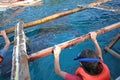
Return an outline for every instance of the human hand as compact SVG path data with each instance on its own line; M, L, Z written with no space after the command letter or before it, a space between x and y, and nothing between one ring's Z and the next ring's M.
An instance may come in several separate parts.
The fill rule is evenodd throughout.
M90 32L90 36L93 41L96 41L97 33L95 32Z
M55 45L55 47L53 51L54 52L54 56L57 57L58 57L61 51L61 48L59 46Z
M5 30L1 31L0 32L0 36L2 36L6 35L6 34Z

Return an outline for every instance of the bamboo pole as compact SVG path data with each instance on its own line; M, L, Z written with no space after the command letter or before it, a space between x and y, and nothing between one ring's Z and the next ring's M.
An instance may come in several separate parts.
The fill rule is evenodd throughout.
M62 50L69 47L77 44L85 41L89 39L90 39L90 37L89 32L88 34L81 36L71 40L64 42L60 44L58 44L59 48L60 46ZM54 47L49 47L51 48L47 48L37 52L30 55L29 56L28 60L31 61L44 57L49 55L52 54ZM97 34L97 36L105 33L106 32L108 32L112 30L120 27L120 22L117 23L106 27L105 27L95 31Z
M23 23L18 23L15 30L14 45L13 52L12 65L11 80L30 80L30 76L29 71L28 61L27 57L28 57L26 50L26 39L23 29L23 25L22 27Z
M119 54L113 50L109 48L112 48L115 44L120 38L120 33L118 33L118 35L114 38L113 39L107 47L106 46L103 52L105 53L108 52L117 58L120 59L120 54Z
M111 49L109 48L112 48L115 44L120 38L120 33L117 33L119 34L115 37L113 39L107 47L107 48ZM102 52L103 54L107 52L105 48Z
M117 58L120 59L120 55L119 54L108 47L106 47L105 50Z
M110 43L108 46L108 48L112 48L115 44L120 38L120 32Z
M83 10L88 9L85 7L77 7L79 8L75 8L75 9L62 12L58 13L52 15L39 20L38 20L24 24L23 27L26 28L31 27L36 25L45 23L56 19L61 17L75 13ZM110 1L112 0L97 0L99 1L86 5L91 7L96 6ZM7 30L6 31L7 34L12 33L14 31L14 27L12 28L11 28Z

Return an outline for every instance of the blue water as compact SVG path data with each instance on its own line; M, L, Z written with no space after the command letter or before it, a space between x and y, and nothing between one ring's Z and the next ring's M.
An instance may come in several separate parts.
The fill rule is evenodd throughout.
M44 24L38 25L28 29L24 29L26 34L30 39L32 43L31 46L31 50L29 50L29 54L35 52L39 51L43 49L66 41L85 34L91 31L97 30L104 27L120 21L120 14L112 12L94 9L88 9L83 11L64 17L58 19ZM25 23L44 18L44 17L60 12L76 8L78 4L86 5L97 0L44 0L42 6L30 7L25 8L24 10L20 10L19 14L14 14L12 17L12 12L11 10L1 13L0 18L1 23L2 25L0 29L6 29L14 26L14 24L18 22L20 20L24 21ZM37 60L29 63L29 65L31 80L63 80L62 78L55 74L54 67L54 59L53 54L51 55ZM82 43L76 45L72 47L66 49L61 52L60 59L61 69L70 73L74 74L75 71L79 65L79 62L74 61L73 58L77 56L77 54L83 50L84 49L89 48L94 50L94 48L93 44L91 40L89 40ZM111 77L112 75L113 80L117 77L120 76L120 60L111 55L111 54L108 53L103 56L105 62L108 66L111 72ZM12 52L13 46L13 42L11 45L4 62L4 69L2 66L3 73L4 74L0 77L0 80L10 80L10 72L9 72L11 67L7 65L11 64ZM102 49L104 49L109 43L112 39L114 37L120 32L120 29L116 29L111 31L97 37L99 43ZM118 0L114 0L114 1L104 4L106 6L111 6L116 8L120 8L120 1ZM119 43L120 45L119 41L114 47L113 49L118 52L120 52L120 48ZM4 41L2 37L0 37L0 48L2 48L4 44ZM8 35L12 43L12 41L13 41L14 33ZM8 72L5 75L4 73Z

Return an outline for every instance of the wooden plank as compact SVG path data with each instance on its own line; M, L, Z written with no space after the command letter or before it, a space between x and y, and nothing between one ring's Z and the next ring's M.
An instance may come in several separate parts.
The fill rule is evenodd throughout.
M62 50L63 49L64 49L77 44L85 41L89 39L90 39L90 35L88 32L88 34L81 36L71 40L64 42L60 44L57 45L60 46ZM29 61L31 61L44 57L49 55L52 54L54 47L49 47L51 48L47 48L37 52L30 55L29 54L29 59L28 57ZM95 31L97 34L97 36L105 33L106 32L108 32L112 30L120 27L120 22L115 24L114 24L100 29Z
M80 11L87 9L88 8L81 7L77 7L79 8L75 8L75 9L62 12L58 13L52 15L39 20L34 21L24 24L23 27L26 28L30 27L41 24L54 20L58 18L66 16ZM98 0L98 1L87 5L87 6L91 6L91 7L103 4L104 3L111 1L112 0ZM6 31L7 34L12 33L14 30L14 28L14 27L7 30Z
M28 58L27 60L28 56L26 50L26 44L25 35L23 29L23 23L21 22L19 23L18 23L15 30L14 45L13 53L12 64L12 65L11 80L30 80L29 70L28 63Z

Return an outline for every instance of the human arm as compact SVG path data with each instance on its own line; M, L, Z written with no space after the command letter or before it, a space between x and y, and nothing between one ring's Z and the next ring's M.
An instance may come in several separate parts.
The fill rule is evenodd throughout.
M10 41L8 37L7 36L5 31L1 31L0 35L2 35L4 37L5 43L4 49L7 50L10 44Z
M97 33L95 32L91 32L90 35L93 42L95 46L96 52L101 59L102 59L102 51L97 41L96 36L97 38Z
M63 78L65 79L65 77L67 73L67 72L62 71L60 67L59 61L59 57L61 50L61 48L57 46L55 46L55 48L53 52L54 52L54 62L55 72Z

